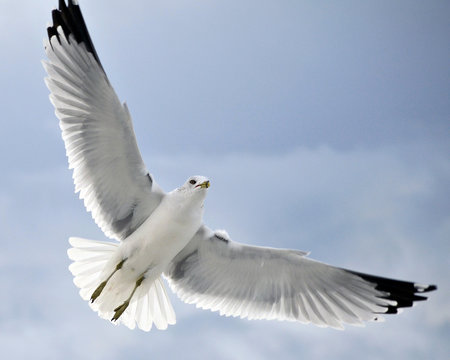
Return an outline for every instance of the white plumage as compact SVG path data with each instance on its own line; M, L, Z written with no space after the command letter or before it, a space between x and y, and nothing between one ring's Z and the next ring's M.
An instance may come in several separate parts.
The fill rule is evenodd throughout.
M203 203L210 180L201 176L193 176L182 186L168 193L163 192L144 165L136 141L130 114L126 105L121 104L105 73L91 40L77 2L69 0L68 6L61 0L58 9L53 11L53 25L48 28L48 39L43 43L49 60L43 63L48 75L46 83L51 92L50 98L59 119L70 167L73 171L75 189L98 225L107 236L121 242L115 243L71 238L68 254L73 263L69 267L82 296L101 317L147 331L154 325L160 330L175 322L175 315L162 280L164 273L171 287L182 300L227 316L237 316L250 319L279 319L342 328L343 324L360 325L365 321L380 320L381 313L396 313L398 309L427 298L416 294L436 289L435 285L421 285L364 274L338 268L309 259L306 252L244 245L232 241L224 230L213 231L202 224Z

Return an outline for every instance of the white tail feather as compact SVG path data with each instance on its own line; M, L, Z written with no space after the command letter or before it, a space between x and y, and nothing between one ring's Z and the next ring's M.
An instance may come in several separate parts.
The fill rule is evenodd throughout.
M145 279L137 289L127 309L115 323L121 323L131 329L137 327L145 331L149 331L154 323L157 329L166 329L168 325L175 324L176 320L175 314L161 278L152 279ZM72 237L68 240L72 246L68 251L69 258L74 261L69 268L74 277L74 284L80 288L80 294L83 299L89 301L92 294L103 280L104 269L117 250L118 244ZM90 303L91 308L98 313L100 317L110 320L114 314L113 309L122 304L124 300L132 291L134 283L121 284L119 293L115 287L108 286L103 290L102 294L94 303Z

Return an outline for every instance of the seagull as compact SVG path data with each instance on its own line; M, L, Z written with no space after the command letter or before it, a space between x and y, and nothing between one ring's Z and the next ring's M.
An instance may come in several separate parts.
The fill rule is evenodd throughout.
M226 231L209 229L203 222L204 202L211 183L207 176L190 176L183 185L167 193L162 190L144 164L135 137L131 116L126 104L120 102L99 59L76 0L60 0L58 9L52 11L53 24L48 26L44 46L48 61L42 61L48 75L45 79L62 133L69 165L73 172L75 188L86 208L106 236L117 241L99 241L70 237L68 255L72 262L69 267L81 296L99 316L114 323L149 331L154 324L157 329L164 329L177 321L163 278L182 301L229 316L251 319L273 319L315 324L320 327L343 329L344 325L362 325L368 321L381 321L383 314L394 314L418 301L428 299L422 294L437 289L436 285L425 285L375 276L332 266L312 259L303 251L245 245L232 240Z

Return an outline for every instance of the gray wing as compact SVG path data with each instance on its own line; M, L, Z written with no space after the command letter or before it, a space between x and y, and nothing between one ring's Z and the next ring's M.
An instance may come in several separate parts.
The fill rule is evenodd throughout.
M183 301L196 304L200 308L218 311L222 315L253 319L273 319L297 321L338 328L342 328L344 323L358 325L365 321L381 320L379 313L396 313L398 308L412 306L413 302L427 298L416 294L434 290L435 286L426 286L359 273L335 267L307 258L307 254L301 251L268 248L244 245L231 241L226 233L222 231L214 232L203 226L187 246L175 257L165 274L172 288Z
M55 108L56 115L59 119L70 167L73 171L75 191L80 193L86 207L92 214L95 221L107 236L122 240L134 231L151 213L159 204L164 193L154 181L143 163L137 144L130 115L125 104L121 104L104 71L91 40L79 7L75 1L70 0L67 7L64 1L60 1L58 10L52 10L53 25L48 28L48 39L44 40L44 46L49 61L43 62L48 75L46 83L51 92L50 98Z

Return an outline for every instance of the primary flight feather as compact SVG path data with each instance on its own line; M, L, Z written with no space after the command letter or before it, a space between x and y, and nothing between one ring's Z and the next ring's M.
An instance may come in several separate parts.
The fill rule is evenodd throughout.
M71 238L68 254L73 263L69 267L81 295L100 316L114 322L148 331L153 325L162 330L175 323L175 314L162 281L163 274L172 289L184 301L225 315L253 319L278 319L341 328L346 324L356 325L381 319L380 314L396 314L399 308L412 306L414 302L427 299L421 294L436 289L435 285L425 285L373 276L331 266L311 259L302 251L251 246L233 242L224 230L213 231L203 224L203 204L211 182L204 176L192 176L180 187L168 193L162 190L144 164L136 142L131 117L126 105L120 102L105 73L89 34L78 4L75 0L59 0L59 8L52 11L53 25L48 28L48 38L43 41L48 60L43 62L47 73L46 83L51 93L50 98L58 118L76 190L97 224L107 236L120 241L115 243Z

